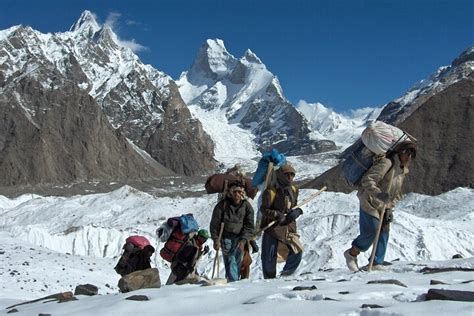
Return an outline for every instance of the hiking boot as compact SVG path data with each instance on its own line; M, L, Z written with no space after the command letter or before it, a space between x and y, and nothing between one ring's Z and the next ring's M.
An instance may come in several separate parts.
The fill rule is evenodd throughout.
M344 256L346 260L346 264L350 271L355 272L359 271L359 269L357 261L357 257L350 254L350 249L349 249L344 252Z
M375 264L377 265L373 265L371 271L389 271L387 270L389 269L382 264ZM368 271L368 265L366 265L361 268L362 271Z
M292 275L294 272L295 271L287 270L282 270L280 274L280 277L284 277Z

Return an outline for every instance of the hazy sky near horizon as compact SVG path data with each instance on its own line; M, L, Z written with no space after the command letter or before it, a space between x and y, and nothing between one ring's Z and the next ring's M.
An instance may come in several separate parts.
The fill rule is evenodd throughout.
M400 96L415 83L429 76L441 66L448 65L465 49L474 45L474 0L378 0L368 1L346 0L321 1L313 0L242 0L238 1L202 0L109 1L73 0L64 1L50 0L36 1L14 0L0 0L0 30L19 24L28 25L44 33L67 31L85 9L96 14L99 23L109 23L122 40L129 41L143 62L147 63L177 79L182 71L189 69L200 46L207 38L219 38L223 40L229 52L239 59L247 48L252 50L280 80L286 97L295 105L300 99L310 103L319 102L339 112L368 106L380 106Z

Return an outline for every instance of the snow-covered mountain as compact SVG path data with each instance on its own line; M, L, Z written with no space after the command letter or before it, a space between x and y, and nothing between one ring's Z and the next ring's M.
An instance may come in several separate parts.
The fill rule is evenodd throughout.
M99 24L91 12L85 10L69 31L61 33L43 34L27 26L15 26L0 32L0 86L2 90L14 89L24 77L41 78L41 89L48 90L61 89L61 84L57 78L61 78L89 94L101 108L114 128L159 162L178 173L185 174L198 174L214 169L213 145L209 137L203 130L198 120L192 118L188 109L182 100L174 81L167 75L149 65L143 64L131 49L124 46L109 26ZM35 113L30 103L22 102L34 120Z
M356 110L351 110L349 114L341 114L336 112L320 103L308 103L305 101L301 100L296 107L299 112L305 117L311 130L318 135L318 138L324 138L334 141L339 146L343 148L347 147L359 138L363 129L366 127L369 120L375 120L379 115L383 108L364 108Z
M237 59L227 51L223 41L219 39L209 39L200 48L190 69L182 74L177 82L181 94L195 116L203 122L205 130L215 139L219 137L219 131L212 130L210 122L218 122L232 125L246 133L250 132L249 138L254 138L257 149L262 151L275 148L289 155L305 154L335 149L334 142L318 139L311 132L304 118L284 96L282 88L276 76L271 73L262 62L251 50L247 50L241 58Z
M401 97L387 104L384 108L379 118L381 120L397 125L404 121L432 96L441 92L457 82L468 79L472 80L474 68L474 45L462 52L449 66L442 66L435 72L426 79L422 80L416 84Z

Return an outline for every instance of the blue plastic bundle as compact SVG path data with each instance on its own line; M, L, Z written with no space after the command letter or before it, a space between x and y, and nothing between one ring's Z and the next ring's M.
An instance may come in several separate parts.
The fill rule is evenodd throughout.
M262 157L259 161L257 169L254 176L252 180L252 187L257 187L265 181L266 174L269 162L270 163L271 161L274 165L279 167L284 165L286 163L286 159L284 155L280 153L275 149L271 149L273 150L270 152L263 153Z

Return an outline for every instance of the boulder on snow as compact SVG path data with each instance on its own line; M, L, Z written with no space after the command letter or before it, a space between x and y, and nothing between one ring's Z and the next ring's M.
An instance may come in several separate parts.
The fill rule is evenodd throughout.
M407 286L401 282L397 280L393 279L388 279L386 280L378 280L368 281L367 284L391 284L401 286L406 288Z
M368 308L373 309L378 308L382 308L384 307L377 304L362 304L360 308Z
M467 272L474 271L474 269L472 268L453 267L439 268L434 267L436 268L425 267L419 271L424 274L429 274L446 272L457 271L462 271Z
M452 256L452 259L461 259L464 257L460 254L456 254Z
M118 283L118 286L121 292L124 293L140 289L147 288L161 288L161 282L158 269L156 268L151 268L149 269L136 271L129 274L121 278Z
M318 288L314 285L310 286L297 286L292 289L294 291L312 290L316 290Z
M98 293L98 287L94 285L90 284L84 284L76 286L74 293L74 295L85 295L90 296L97 295Z
M148 296L144 295L134 295L127 297L126 300L141 301L147 301L149 300Z
M441 289L430 289L426 295L426 300L442 300L459 301L474 302L474 292L470 291L449 290Z
M449 285L449 284L442 281L436 280L430 280L430 285Z

